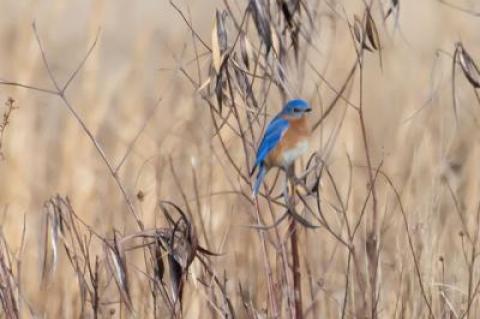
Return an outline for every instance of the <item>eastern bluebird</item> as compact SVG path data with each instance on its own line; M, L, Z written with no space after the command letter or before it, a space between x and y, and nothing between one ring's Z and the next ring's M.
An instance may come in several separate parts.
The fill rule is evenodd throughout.
M310 133L309 125L306 118L305 113L311 111L309 104L305 100L299 99L293 99L286 104L280 113L276 115L268 125L257 151L255 163L251 172L251 176L258 166L258 171L253 188L253 197L257 195L260 187L268 169L272 167L279 167L288 170L292 163L300 156L307 151L309 144L308 140Z

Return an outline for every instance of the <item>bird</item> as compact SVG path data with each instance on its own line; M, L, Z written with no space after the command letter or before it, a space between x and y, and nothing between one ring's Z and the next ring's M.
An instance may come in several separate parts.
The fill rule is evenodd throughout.
M258 170L252 189L252 195L254 198L258 195L259 189L263 181L268 170L273 167L284 169L287 173L294 161L307 151L309 147L310 130L306 114L312 110L308 102L302 99L292 99L287 102L281 111L268 124L257 150L255 162L249 176L252 176L257 168Z

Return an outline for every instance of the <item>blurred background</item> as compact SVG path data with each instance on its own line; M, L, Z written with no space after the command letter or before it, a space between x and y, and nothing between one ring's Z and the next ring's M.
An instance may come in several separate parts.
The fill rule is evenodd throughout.
M157 205L159 200L170 200L196 212L191 220L199 231L199 244L223 255L210 258L212 270L227 281L226 287L237 317L248 317L244 303L247 298L260 317L269 304L259 235L256 230L244 226L254 224L255 205L239 194L250 194L250 185L240 179L215 138L209 107L196 88L208 78L211 55L197 40L193 45L192 33L177 10L167 0L72 0L16 1L0 0L0 79L53 90L31 25L34 21L52 71L59 83L64 83L85 56L98 33L98 43L65 94L104 151L147 229L166 225ZM429 316L419 288L417 273L421 274L425 291L438 317L456 318L468 308L469 292L477 294L479 271L474 258L479 243L469 243L464 234L478 232L477 210L480 176L478 166L480 104L475 91L456 66L457 120L452 105L452 55L459 40L475 61L480 61L480 17L450 7L435 0L403 1L388 19L381 17L393 3L375 0L372 11L380 35L382 67L377 52L365 52L362 99L373 168L380 164L398 189L406 216L404 220L392 189L383 180L377 189L381 220L379 318L425 318ZM2 141L3 159L0 163L0 226L11 253L23 262L12 271L22 275L23 317L72 318L80 315L79 288L67 257L62 252L49 284L41 285L45 229L45 202L54 195L68 196L77 215L103 237L112 238L113 230L129 235L139 229L114 179L87 135L59 97L18 87L0 86L0 104L12 97L18 108L13 111ZM312 151L322 152L345 200L349 199L348 214L354 222L360 213L368 188L365 156L357 112L342 101L312 135ZM348 254L323 227L299 231L305 318L341 318ZM363 16L363 1L301 1L315 13L311 41L303 52L333 88L339 90L356 60L355 48L346 19L353 23L353 15ZM287 73L292 96L307 98L313 106L312 121L317 121L336 94L309 68L297 68L292 64ZM174 1L200 37L210 46L216 9L223 10L227 2L240 22L248 1ZM214 317L209 296L197 281L203 271L200 263L193 261L185 287L183 313L186 318ZM133 305L139 318L153 317L141 273L130 268ZM243 172L248 171L239 137L226 129L222 134L231 155ZM326 203L331 203L329 218L340 233L345 231L335 210L335 194L327 180L321 186ZM282 98L274 88L265 98L267 119L280 110ZM118 296L104 299L102 316L129 317L128 313L117 310ZM347 90L347 97L357 106L360 96L358 73ZM480 13L480 4L467 0L454 4ZM405 229L407 222L419 268L414 262ZM263 199L260 203L267 224L274 222ZM470 318L480 315L479 302L473 302ZM359 241L364 240L369 217L368 208ZM273 252L269 252L273 268L281 268ZM368 273L365 257L357 267ZM361 318L352 311L347 311L345 318ZM251 26L247 36L256 37L256 30ZM355 165L350 175L348 159ZM278 317L290 317L285 309ZM194 87L184 71L198 84ZM247 297L240 298L239 285ZM306 155L298 167L305 167ZM202 55L197 66L195 55ZM131 260L142 260L142 253ZM25 222L25 241L21 248Z

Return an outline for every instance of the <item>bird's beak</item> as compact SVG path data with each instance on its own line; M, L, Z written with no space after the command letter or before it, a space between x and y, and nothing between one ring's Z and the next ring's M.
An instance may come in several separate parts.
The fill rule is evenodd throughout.
M311 112L312 110L312 108L308 108L304 111L307 112Z

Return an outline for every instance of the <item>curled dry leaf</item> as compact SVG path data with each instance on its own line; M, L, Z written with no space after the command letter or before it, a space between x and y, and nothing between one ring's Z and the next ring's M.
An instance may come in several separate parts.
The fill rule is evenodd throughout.
M198 244L198 241L192 226L187 220L180 219L175 225L170 238L169 243L169 252L179 264L183 269L187 269L193 260L195 256Z
M186 215L179 206L172 202L162 201L160 206L167 220L172 228L166 230L158 233L159 238L165 246L168 254L168 262L172 293L175 304L181 306L183 286L188 269L193 260L196 256L198 247L198 242L194 228L190 221L187 219ZM167 205L172 207L180 214L180 218L176 220L168 213Z
M462 43L456 43L456 52L455 56L458 57L458 61L460 65L465 76L471 85L475 88L480 88L480 72L478 68L470 54L464 48Z

